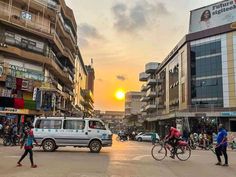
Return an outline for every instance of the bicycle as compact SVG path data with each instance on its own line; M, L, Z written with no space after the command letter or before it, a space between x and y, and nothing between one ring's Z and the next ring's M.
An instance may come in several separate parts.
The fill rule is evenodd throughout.
M167 141L163 140L165 141L160 141L160 142L154 145L151 151L152 156L155 160L160 161L164 159L167 155L167 150L171 151L170 152L170 153L174 153L173 156L175 156L175 154L180 161L185 161L189 159L191 155L191 149L188 144L188 143L182 140L178 141L175 151L172 147L172 149L170 149L170 146Z

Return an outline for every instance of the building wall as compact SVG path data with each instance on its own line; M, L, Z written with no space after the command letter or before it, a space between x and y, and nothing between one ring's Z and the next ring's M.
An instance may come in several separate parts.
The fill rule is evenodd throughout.
M235 57L234 57L236 54L235 50L236 46L234 42L235 40L235 35L234 37L235 32L231 32L231 33L224 34L206 38L194 41L191 42L191 46L203 46L207 46L208 43L212 45L216 44L217 46L217 42L220 46L218 47L219 52L214 54L212 54L219 58L210 57L212 58L212 60L216 59L220 61L218 62L214 62L211 61L212 64L208 64L209 62L205 64L206 66L205 70L209 70L209 72L212 71L212 73L211 74L207 73L202 75L202 77L199 77L199 80L203 80L201 78L206 79L202 82L209 81L214 81L216 78L218 82L215 84L219 86L219 87L215 87L220 89L218 92L218 98L215 96L211 98L211 96L204 98L206 99L195 98L201 101L205 101L212 102L212 104L216 104L217 102L221 102L219 99L222 99L222 106L219 107L235 107L236 105L236 100L235 81L236 77L235 72L236 67L235 66ZM208 95L213 92L214 92L215 89L208 87ZM220 67L215 69L214 66L217 63L218 63L217 66ZM213 101L217 99L220 101ZM203 60L201 58L197 60ZM218 88L222 87L222 89ZM215 70L216 72L213 71ZM199 83L202 84L204 83Z
M179 99L179 108L180 110L185 109L187 108L187 104L188 104L187 100L188 90L188 75L187 71L188 71L187 65L188 67L187 52L187 44L186 44L179 50L178 54L179 66Z
M20 99L24 99L25 103L30 103L27 111L20 111L25 114L43 114L54 115L71 114L74 100L73 96L74 82L73 84L74 74L74 66L75 58L78 53L76 38L76 23L71 9L66 6L64 0L58 1L63 8L53 9L47 7L51 2L45 3L43 0L41 3L34 1L29 1L25 0L19 1L12 1L11 6L9 3L10 1L0 0L0 43L4 43L6 46L0 46L1 55L0 56L1 67L3 66L6 71L5 75L0 76L0 89L6 90L8 79L13 77L13 81L17 79L26 83L33 83L33 90L32 89L26 91L22 89L14 88L11 89L7 88L10 94L7 97L11 98L16 97ZM82 80L81 85L85 87L86 80L82 72ZM60 7L55 1L56 7ZM30 112L31 109L38 112Z
M79 106L82 109L83 106L81 105L81 101L84 101L81 90L85 90L86 89L87 73L85 69L85 67L83 63L81 63L79 59L76 59L75 66L75 105Z
M142 105L142 102L140 100L142 96L142 93L140 92L127 92L125 96L125 115L138 114L140 114L140 110Z

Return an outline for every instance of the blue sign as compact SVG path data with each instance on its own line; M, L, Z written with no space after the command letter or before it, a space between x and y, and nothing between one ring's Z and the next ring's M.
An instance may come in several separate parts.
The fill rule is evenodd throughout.
M221 112L221 116L236 116L236 112Z

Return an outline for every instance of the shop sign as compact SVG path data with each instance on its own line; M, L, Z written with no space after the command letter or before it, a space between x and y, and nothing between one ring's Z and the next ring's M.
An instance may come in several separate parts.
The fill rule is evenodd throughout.
M236 112L221 112L221 116L236 116Z

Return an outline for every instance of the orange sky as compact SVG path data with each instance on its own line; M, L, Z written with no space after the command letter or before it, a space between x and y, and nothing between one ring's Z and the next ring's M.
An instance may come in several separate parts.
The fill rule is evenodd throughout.
M170 0L163 1L157 0L134 0L130 1L124 0L66 0L67 5L73 9L76 19L78 27L78 44L85 64L89 64L93 57L95 73L95 91L94 95L95 101L95 109L99 109L103 111L111 110L118 111L124 111L124 101L118 101L115 97L115 92L119 87L126 91L139 91L142 83L138 82L139 73L143 71L146 63L153 61L161 62L167 56L170 51L188 31L189 15L189 11L219 1L217 0L180 0L176 1Z

